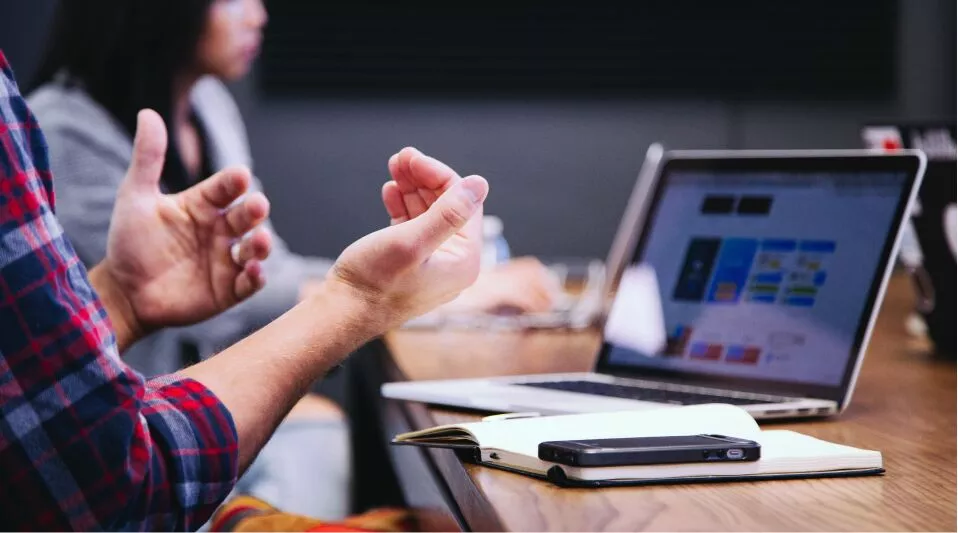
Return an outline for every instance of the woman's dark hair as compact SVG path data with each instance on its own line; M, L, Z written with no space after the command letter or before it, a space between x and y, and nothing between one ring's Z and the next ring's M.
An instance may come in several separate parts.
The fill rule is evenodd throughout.
M135 134L137 113L140 109L151 108L159 113L168 127L172 127L174 78L182 71L192 66L199 40L204 30L210 5L215 0L60 0L54 19L53 29L31 90L55 79L60 71L66 75L67 83L81 86L123 126L131 137ZM165 186L172 191L183 190L188 184L187 174L177 147L175 135L171 134L162 179Z

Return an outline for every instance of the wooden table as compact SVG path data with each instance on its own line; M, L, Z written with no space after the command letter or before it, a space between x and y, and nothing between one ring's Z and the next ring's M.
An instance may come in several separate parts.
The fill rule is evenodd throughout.
M392 447L393 461L406 499L416 511L423 529L520 530L550 531L747 530L956 530L956 375L954 363L931 358L926 342L911 339L904 330L904 317L914 298L907 280L897 275L892 281L849 410L835 419L775 424L828 440L882 451L888 474L881 477L676 485L605 489L563 489L528 477L462 462L452 451ZM521 333L399 331L387 335L386 342L394 366L390 376L417 380L565 371L590 370L599 340L597 333ZM475 419L477 415L408 402L384 401L387 433Z

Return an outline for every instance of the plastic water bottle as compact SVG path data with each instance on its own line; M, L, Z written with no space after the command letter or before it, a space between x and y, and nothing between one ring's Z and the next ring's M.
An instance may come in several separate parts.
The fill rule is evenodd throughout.
M487 215L483 217L483 248L481 260L481 264L483 268L487 268L507 262L511 258L511 254L509 246L503 234L504 225L502 220L495 216Z

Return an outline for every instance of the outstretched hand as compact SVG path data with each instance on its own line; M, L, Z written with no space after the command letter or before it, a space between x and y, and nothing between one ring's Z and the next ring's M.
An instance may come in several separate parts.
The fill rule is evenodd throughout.
M118 191L108 238L106 259L91 272L91 278L101 280L95 285L103 297L123 344L154 328L198 322L221 312L254 294L265 284L261 263L268 255L271 247L271 235L264 229L256 229L268 216L269 204L265 196L258 192L246 195L251 183L250 172L244 168L227 168L179 194L162 194L159 184L167 146L167 132L162 120L154 111L144 110L139 113L131 165ZM133 338L122 339L124 333Z
M380 332L450 301L475 281L479 271L482 242L482 205L488 193L488 183L480 176L461 177L448 166L412 148L406 148L391 158L388 166L393 179L385 184L382 191L384 205L391 219L391 226L366 236L349 246L341 255L327 277L327 287L346 292L366 303L372 328Z

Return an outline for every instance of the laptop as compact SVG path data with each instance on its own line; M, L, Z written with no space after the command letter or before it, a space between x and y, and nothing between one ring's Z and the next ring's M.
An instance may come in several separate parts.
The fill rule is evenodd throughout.
M593 372L455 380L388 383L381 388L384 397L498 412L536 412L547 414L621 410L708 403L726 403L740 406L759 419L822 416L838 413L848 405L889 276L909 204L914 200L926 164L922 152L904 150L890 155L864 151L708 152L675 151L666 153L630 258L604 328L604 340Z
M571 277L580 278L582 290L566 292L558 296L555 306L549 312L512 315L474 314L452 316L436 313L416 318L404 324L403 328L443 328L544 329L551 328L584 329L591 327L608 311L609 295L613 294L619 279L631 256L637 237L638 222L644 213L645 203L654 184L664 152L662 144L653 143L648 148L609 252L604 263L598 260L592 262L580 273L570 273L568 265L548 265L559 276L563 286L567 285L567 280Z

